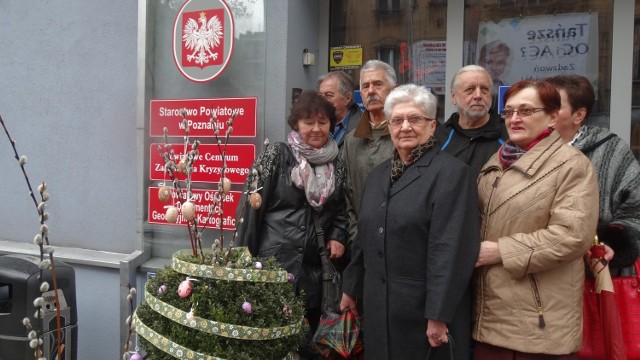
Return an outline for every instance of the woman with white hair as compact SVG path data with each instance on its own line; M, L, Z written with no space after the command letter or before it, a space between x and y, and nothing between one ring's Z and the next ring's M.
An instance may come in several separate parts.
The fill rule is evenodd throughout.
M456 353L457 359L468 359L470 332L470 300L468 286L479 249L479 239L476 188L467 164L440 150L434 135L437 101L435 96L421 86L410 84L396 87L387 97L384 108L394 149L393 157L375 168L366 179L358 222L358 235L354 244L352 260L344 273L342 308L357 312L356 302L362 299L364 307L364 350L366 359L425 359L430 347L438 348L432 352L436 359L449 359L449 349L440 345L449 341L447 334L453 338L458 349Z

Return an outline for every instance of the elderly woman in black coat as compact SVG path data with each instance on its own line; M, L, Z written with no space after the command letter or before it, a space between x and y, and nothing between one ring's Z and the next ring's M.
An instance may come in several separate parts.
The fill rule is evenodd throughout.
M238 207L237 219L242 219L238 226L237 245L248 247L252 255L263 258L274 256L287 271L293 274L297 293L304 291L305 305L312 332L317 326L320 314L321 296L321 262L314 218L316 216L324 231L330 258L337 259L344 254L348 221L344 200L345 168L336 143L329 135L336 123L335 111L332 105L316 91L303 92L292 108L287 121L292 129L285 144L281 142L268 145L255 161L245 187L250 191L258 189L263 204L255 210L252 206Z
M391 159L378 166L367 178L358 224L358 235L350 264L345 270L341 308L357 312L356 301L362 299L364 307L364 350L366 359L425 359L430 346L436 348L432 353L432 359L449 359L448 339L447 334L455 340L457 359L469 359L470 305L469 283L479 249L478 219L475 181L465 163L440 150L434 136L437 101L435 96L422 87L408 83L395 89L387 97L384 109L395 150Z

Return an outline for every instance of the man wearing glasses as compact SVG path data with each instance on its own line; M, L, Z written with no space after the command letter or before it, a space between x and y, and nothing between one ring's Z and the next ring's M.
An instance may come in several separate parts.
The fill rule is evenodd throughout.
M458 70L454 76L451 85L451 100L458 110L442 125L438 126L435 134L442 149L467 163L472 169L472 175L476 178L486 161L494 154L508 137L504 124L500 116L489 112L492 104L492 80L488 73L483 67L476 65L468 65Z

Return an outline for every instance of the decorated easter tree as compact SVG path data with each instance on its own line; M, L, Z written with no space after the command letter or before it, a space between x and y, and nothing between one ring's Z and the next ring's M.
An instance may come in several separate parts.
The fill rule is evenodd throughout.
M170 224L185 219L190 248L176 252L169 267L162 269L147 280L144 293L144 303L136 309L131 326L138 335L139 342L149 359L280 359L291 358L304 338L303 320L304 308L302 300L294 294L290 275L276 263L275 259L253 259L247 248L235 246L236 229L227 245L225 242L222 219L225 209L225 199L231 188L231 183L225 176L226 163L225 150L233 127L234 115L226 121L226 133L221 136L216 117L210 119L216 144L222 160L221 176L215 187L212 203L204 220L197 216L191 186L191 175L198 158L200 141L189 139L189 122L182 111L185 134L182 154L178 156L168 141L166 128L164 132L164 146L159 147L165 166L166 180L161 184L158 195L160 200L167 203L165 217ZM202 231L211 223L218 224L212 248L202 249ZM245 202L239 206L260 207L259 191L256 184L249 184ZM126 352L124 358L142 358L137 352L131 356ZM208 221L217 216L219 221ZM183 174L181 181L178 174Z

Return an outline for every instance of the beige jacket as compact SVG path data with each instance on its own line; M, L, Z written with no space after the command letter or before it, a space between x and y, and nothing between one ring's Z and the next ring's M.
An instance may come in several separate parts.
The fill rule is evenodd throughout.
M483 241L498 241L502 263L476 269L475 282L473 338L478 341L527 353L568 354L580 350L582 338L582 293L584 278L584 266L583 256L590 246L594 237L598 216L598 188L596 175L589 160L578 150L564 144L558 133L554 131L503 172L496 153L484 166L478 180Z

